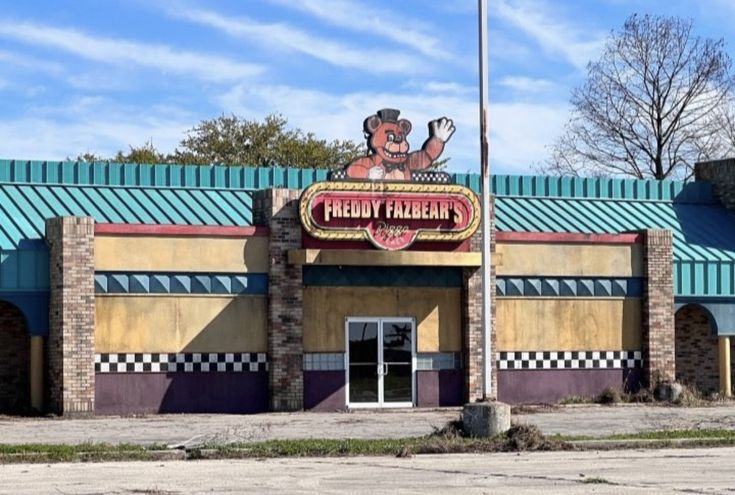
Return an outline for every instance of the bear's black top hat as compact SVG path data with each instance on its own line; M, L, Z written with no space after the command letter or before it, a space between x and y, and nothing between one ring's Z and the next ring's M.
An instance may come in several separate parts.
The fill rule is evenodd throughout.
M386 122L397 122L400 111L396 109L385 108L385 109L378 110L377 114L381 121Z

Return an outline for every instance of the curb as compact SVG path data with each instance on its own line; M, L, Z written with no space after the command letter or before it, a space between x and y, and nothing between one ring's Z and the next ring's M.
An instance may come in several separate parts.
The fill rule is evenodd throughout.
M735 443L735 439L726 437L709 437L705 438L667 439L646 439L600 440L586 440L568 441L567 443L580 450L618 450L641 449L672 448L703 447L731 446Z

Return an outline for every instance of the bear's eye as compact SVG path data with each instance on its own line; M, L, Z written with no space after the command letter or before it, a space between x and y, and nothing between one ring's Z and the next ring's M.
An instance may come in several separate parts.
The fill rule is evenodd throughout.
M393 142L395 139L395 135L393 133L389 133L388 135L387 133L387 139L389 142Z

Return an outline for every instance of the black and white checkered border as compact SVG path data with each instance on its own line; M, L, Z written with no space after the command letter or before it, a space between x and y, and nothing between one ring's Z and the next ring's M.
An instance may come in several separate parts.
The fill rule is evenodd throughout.
M518 351L514 352L499 352L497 360L498 368L502 370L525 369L609 369L638 368L642 367L641 351Z
M265 353L108 353L95 355L95 372L100 373L149 373L192 372L255 372L268 370L267 358Z
M411 176L414 182L431 183L451 183L451 178L449 174L445 172L431 171L413 171Z
M434 183L447 184L452 182L452 178L448 173L439 171L425 170L419 171L412 171L411 177L413 182L428 183ZM334 181L343 180L351 180L347 174L346 170L342 169L338 170L334 170L330 172L329 179Z

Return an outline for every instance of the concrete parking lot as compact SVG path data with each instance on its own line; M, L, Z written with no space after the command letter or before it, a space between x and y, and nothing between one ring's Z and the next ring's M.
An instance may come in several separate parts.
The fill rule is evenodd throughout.
M733 475L735 448L608 452L562 452L474 455L426 455L409 458L384 457L255 459L247 460L99 463L95 464L0 465L0 494L60 494L139 493L162 494L197 493L219 494L244 493L403 493L412 494L441 493L586 494L677 493L732 493L735 483Z
M459 417L460 409L426 410L361 411L338 413L272 413L252 415L155 415L144 417L102 417L72 420L65 419L0 417L0 443L41 443L74 444L89 442L149 444L197 444L201 443L304 438L393 438L425 435ZM620 406L600 406L590 405L540 409L534 413L514 414L513 421L535 424L546 434L555 434L601 436L617 433L631 433L643 431L701 428L720 428L735 429L735 405L727 405L693 408L632 405Z

